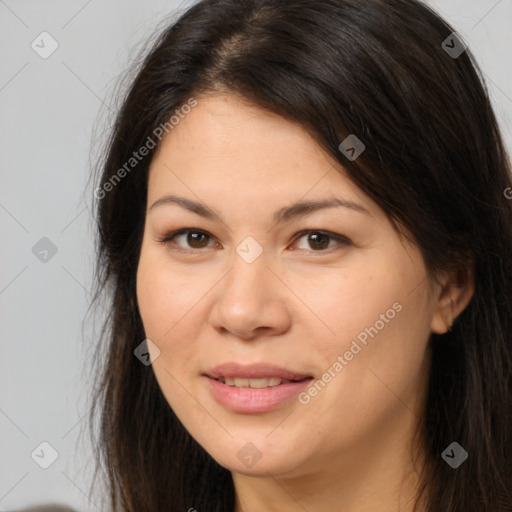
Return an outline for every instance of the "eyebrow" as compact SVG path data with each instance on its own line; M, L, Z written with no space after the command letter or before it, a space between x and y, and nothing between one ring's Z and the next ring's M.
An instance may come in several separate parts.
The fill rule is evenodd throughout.
M273 218L274 223L290 220L292 218L301 217L322 209L336 207L343 207L366 214L371 216L370 212L360 204L338 198L329 198L331 199L316 200L300 201L290 206L282 208L274 213ZM208 207L201 203L193 201L189 199L172 195L165 195L154 202L149 209L150 211L159 206L173 204L180 206L202 217L213 220L220 217Z

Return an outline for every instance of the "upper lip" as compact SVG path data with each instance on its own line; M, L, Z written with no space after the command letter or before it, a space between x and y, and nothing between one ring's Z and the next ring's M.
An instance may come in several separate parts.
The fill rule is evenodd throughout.
M246 378L250 379L267 378L278 378L286 380L292 380L297 381L312 377L311 375L291 371L274 365L269 363L261 363L246 365L233 362L229 362L216 366L205 373L208 377L215 379L222 378Z

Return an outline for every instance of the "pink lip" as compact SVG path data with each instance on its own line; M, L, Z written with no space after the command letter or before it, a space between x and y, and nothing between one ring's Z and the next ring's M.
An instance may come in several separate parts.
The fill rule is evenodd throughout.
M312 378L310 375L296 373L270 364L258 364L243 366L236 363L228 363L213 368L204 375L208 381L209 387L215 399L224 407L238 413L261 413L270 411L279 405L291 399L300 393L302 389L308 385ZM273 377L288 380L296 381L262 389L244 388L238 388L226 385L216 379L221 377L242 378L269 378Z
M293 372L268 363L260 363L248 365L243 365L236 363L226 363L217 366L204 373L205 375L211 378L216 379L223 377L240 378L269 378L273 377L288 380L303 380L312 376L311 375Z

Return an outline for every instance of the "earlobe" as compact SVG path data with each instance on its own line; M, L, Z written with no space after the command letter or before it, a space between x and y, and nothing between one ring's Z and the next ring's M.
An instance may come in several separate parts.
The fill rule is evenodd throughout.
M444 334L452 330L452 327L458 316L462 313L469 303L474 293L474 277L473 266L468 267L461 271L455 271L448 274L444 284L439 295L434 313L432 318L431 331L436 334Z
M447 298L439 301L438 307L434 314L432 319L431 330L433 333L440 334L444 334L449 331L451 331L455 316L453 313L453 304L451 298Z

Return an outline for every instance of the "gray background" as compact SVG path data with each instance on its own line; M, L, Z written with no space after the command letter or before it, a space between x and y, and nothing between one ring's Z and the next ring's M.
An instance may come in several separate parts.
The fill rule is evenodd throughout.
M2 59L0 70L0 152L1 158L0 221L1 242L0 277L0 510L12 510L37 503L52 502L69 503L81 511L105 509L97 497L88 495L91 480L92 454L85 430L90 379L84 369L95 341L91 324L82 325L90 299L94 253L91 211L92 183L86 188L91 172L91 158L95 157L110 122L110 99L120 73L129 66L140 45L169 14L178 12L192 2L155 0L145 2L104 0L0 0L0 43ZM512 0L441 0L429 2L463 35L484 71L508 149L512 152L512 57L511 52ZM47 31L58 44L56 51L44 60L31 46L33 40L39 53L50 50L52 41L41 32ZM59 455L47 470L37 464L51 461L51 450L39 444L47 441ZM47 241L39 241L46 236L57 250L54 255Z

